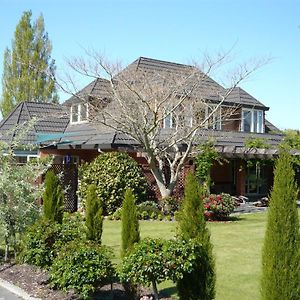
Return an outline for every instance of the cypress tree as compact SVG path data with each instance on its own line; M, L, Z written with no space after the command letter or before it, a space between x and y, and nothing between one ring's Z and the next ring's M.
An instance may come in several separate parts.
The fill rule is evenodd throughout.
M198 299L205 300L215 299L215 263L212 251L212 245L210 241L210 234L206 226L206 222L204 216L204 207L202 199L205 192L200 186L195 175L191 172L189 172L186 179L184 199L181 208L179 217L178 228L179 235L185 240L195 239L202 244L203 251L201 257L200 256L193 272L184 274L183 278L178 281L177 284L178 294L181 300L194 300Z
M87 191L86 204L86 222L85 220L86 228L86 235L88 240L94 241L100 244L101 244L101 240L103 227L103 217L102 213L103 211L101 201L98 196L97 197L96 190L97 188L95 184L90 184Z
M49 171L48 171L45 177L45 190L43 196L43 205L44 217L49 220L51 220L57 222L61 224L62 222L64 210L64 197L61 185L58 178L52 170L51 170Z
M23 101L45 102L58 103L58 97L53 77L55 70L55 63L51 56L52 46L44 26L44 20L41 14L34 23L31 22L32 11L25 11L22 16L17 26L14 34L14 38L12 42L11 49L7 48L4 53L4 61L2 83L2 94L0 108L3 117L6 117L17 104Z
M274 184L271 193L271 197L264 243L262 253L262 264L261 293L263 300L300 299L300 258L299 254L300 248L299 222L296 199L297 201L298 192L295 180L295 175L292 164L292 157L286 152L282 152L279 156L275 165L274 178Z
M123 257L129 253L135 243L139 242L140 239L139 224L137 212L134 195L131 189L127 189L125 192L122 208L121 218L122 224L122 245L121 256Z

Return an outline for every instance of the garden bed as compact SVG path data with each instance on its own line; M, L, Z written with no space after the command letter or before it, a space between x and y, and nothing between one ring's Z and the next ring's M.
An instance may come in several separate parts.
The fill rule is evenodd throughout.
M0 265L0 278L5 280L23 289L30 295L37 298L51 300L77 300L82 299L72 291L68 293L63 292L58 290L54 290L49 286L48 281L48 276L47 271L41 269L37 267L24 264L20 265L16 264L7 264L9 263ZM127 300L122 284L114 283L111 290L111 285L107 285L103 287L95 293L95 295L91 297L92 300L103 299L110 299ZM147 289L143 289L141 294L146 295L150 293ZM170 300L173 298L163 298L163 297L159 299Z

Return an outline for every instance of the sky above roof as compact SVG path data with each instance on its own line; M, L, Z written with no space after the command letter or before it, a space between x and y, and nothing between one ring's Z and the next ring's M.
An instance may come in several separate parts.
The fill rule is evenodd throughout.
M266 117L280 129L291 128L300 129L300 94L298 90L300 85L300 1L296 0L194 0L105 0L1 0L0 21L0 75L3 71L3 54L6 47L10 47L16 26L24 10L32 10L34 19L42 13L44 17L46 30L53 45L52 57L56 60L57 71L62 73L65 68L65 59L86 55L84 49L93 49L103 53L112 60L121 60L125 66L141 56L182 63L189 63L193 60L200 60L203 53L217 54L220 50L226 51L232 49L230 56L233 62L239 63L250 59L271 56L273 61L259 69L251 78L239 85L257 99L270 108ZM66 94L61 94L61 102L68 98ZM89 81L81 79L80 84L84 85Z

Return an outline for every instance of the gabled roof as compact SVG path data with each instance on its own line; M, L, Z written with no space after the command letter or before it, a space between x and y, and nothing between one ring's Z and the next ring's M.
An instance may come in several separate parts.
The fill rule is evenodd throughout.
M240 105L244 107L254 108L258 108L266 110L270 109L267 107L248 93L246 91L239 87L235 87L230 93L226 101L234 104Z
M21 129L25 129L29 126L29 122L33 121L36 117L36 120L33 125L29 130L22 138L20 142L23 145L36 143L36 133L62 133L64 132L69 121L69 116L61 105L57 104L29 102L22 102L16 106L10 114L0 122L0 139L6 143L10 144L15 137L17 136Z
M110 83L107 79L101 78L97 78L90 83L85 87L77 93L77 97L73 96L64 102L64 105L69 106L72 104L76 103L81 102L80 98L84 98L87 101L94 96L99 99L104 99L109 97L110 93L109 94L110 88Z
M116 78L122 74L126 75L126 71L134 69L149 72L149 74L157 73L157 74L161 73L168 74L182 75L194 69L199 73L203 75L201 78L201 84L198 85L192 95L194 97L205 95L205 98L209 101L220 101L218 94L226 94L228 90L219 84L210 77L204 74L193 66L155 59L143 57L140 57L125 68L118 74L117 73ZM80 97L85 97L87 102L90 98L104 99L109 97L111 89L109 81L103 78L97 78L76 94L79 97L73 96L63 104L68 105L78 102ZM240 87L235 87L225 101L230 105L237 105L268 110L269 108L264 105Z

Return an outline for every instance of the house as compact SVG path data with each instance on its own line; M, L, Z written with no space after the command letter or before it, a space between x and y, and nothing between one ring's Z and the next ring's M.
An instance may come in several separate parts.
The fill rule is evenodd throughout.
M209 104L203 107L199 114L206 120L198 131L197 143L213 140L215 146L218 151L226 160L222 165L216 163L211 170L211 176L213 183L212 192L225 192L235 195L244 195L251 198L255 198L267 195L273 182L273 165L268 161L278 155L278 146L284 137L276 127L266 120L266 115L269 108L238 86L234 88L229 92L208 76L205 76L203 81L188 97L197 99L197 95L201 92ZM76 95L72 97L61 106L49 104L25 102L16 107L12 113L0 123L0 134L11 132L12 125L19 124L35 116L39 119L37 123L29 133L27 140L39 146L34 155L54 155L56 164L79 164L83 161L90 161L102 152L107 151L126 151L142 165L146 175L156 193L154 181L138 141L120 131L104 126L95 126L95 122L90 122L92 113L91 106L99 102L102 109L110 105L112 109L116 109L114 104L109 103L110 91L110 85L108 80L99 77L89 84ZM128 69L133 68L153 73L165 72L177 75L190 66L147 58L141 57L126 68L124 72ZM179 123L193 122L194 116L183 115L182 110L178 115L175 110L163 116L161 126L161 138L166 138ZM245 143L249 138L262 140L270 146L265 149L247 148ZM215 96L223 93L228 95L218 108L219 99ZM183 177L181 177L175 192L180 194L182 191ZM188 169L193 165L192 156L186 163ZM222 118L223 114L229 110L233 110L226 118ZM28 159L32 153L27 155L25 151L22 155ZM12 138L13 133L7 134L7 140ZM256 159L265 162L257 164ZM254 161L250 164L246 162Z

